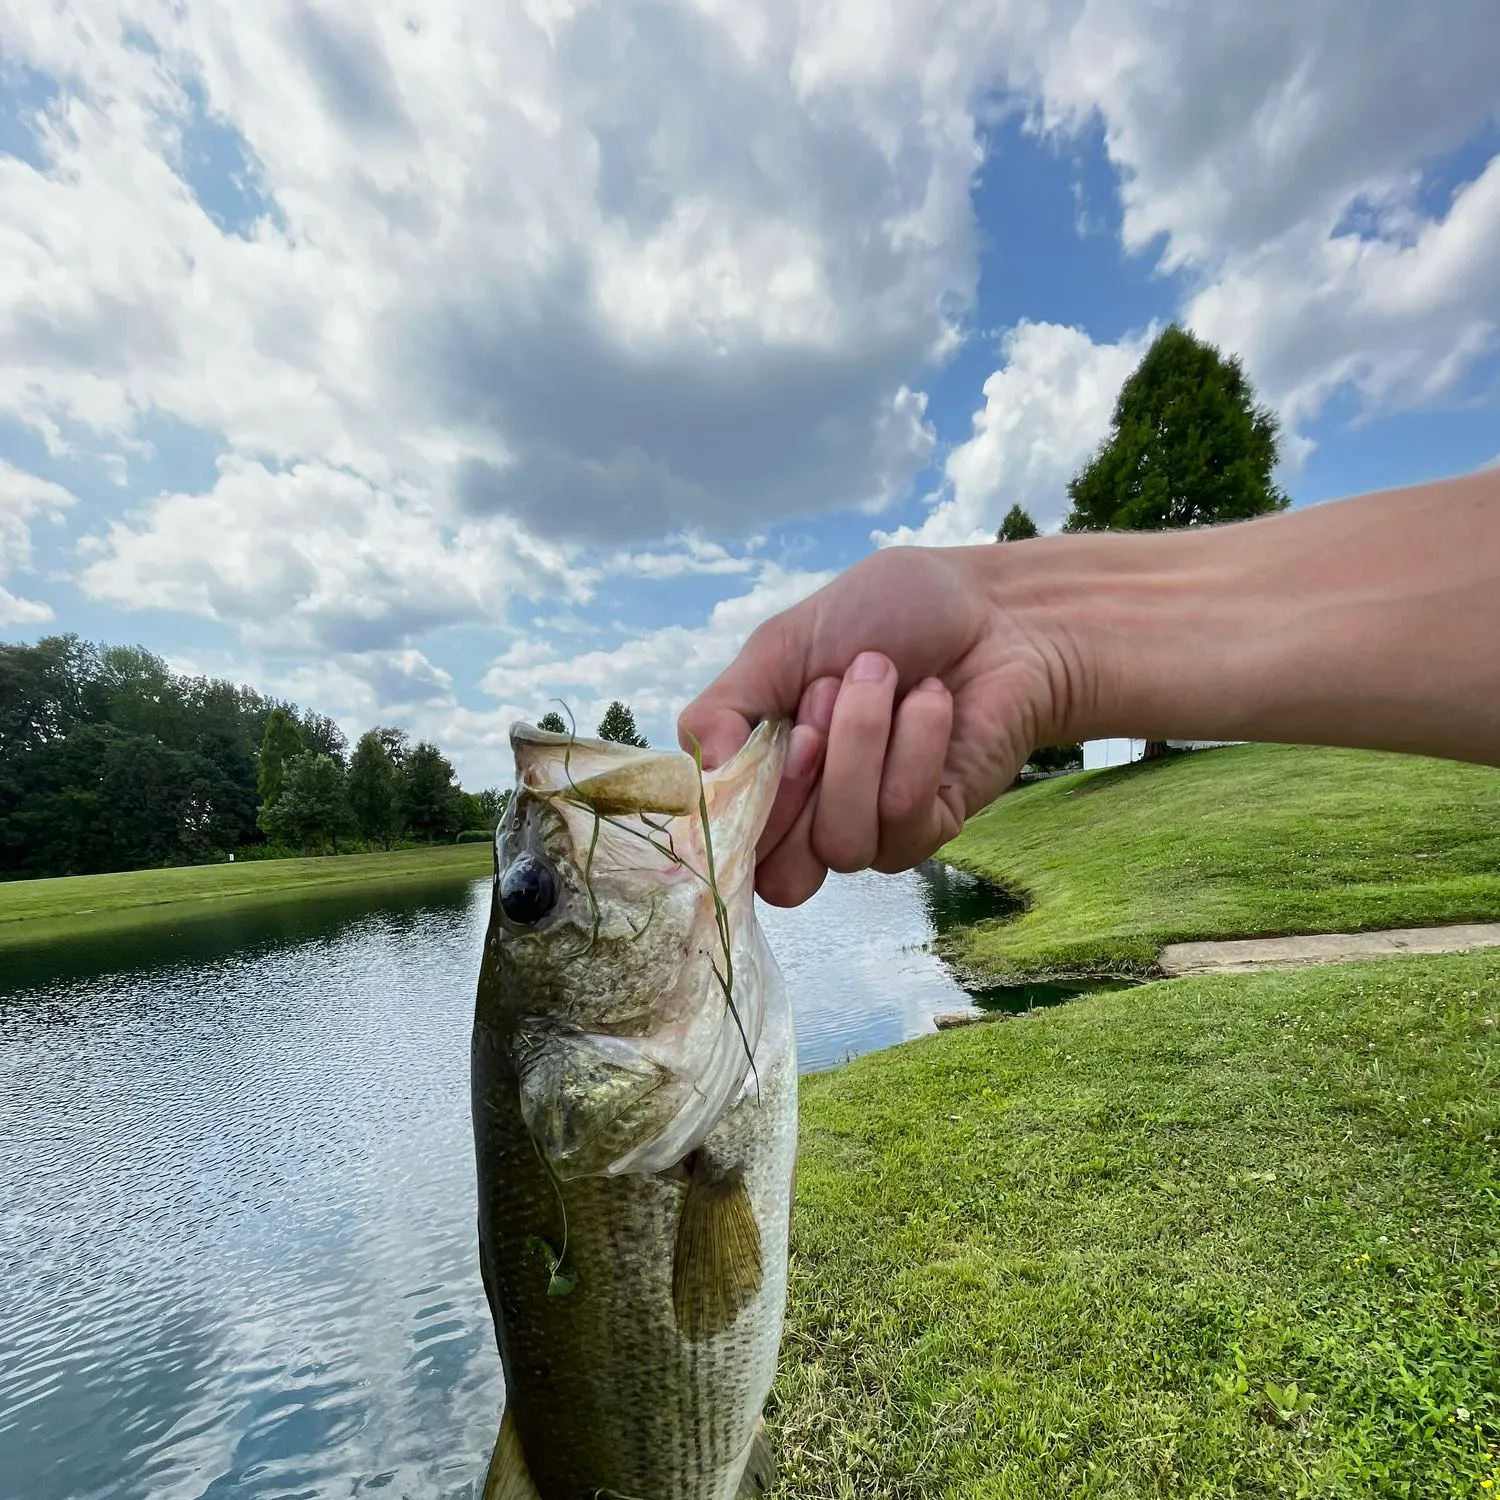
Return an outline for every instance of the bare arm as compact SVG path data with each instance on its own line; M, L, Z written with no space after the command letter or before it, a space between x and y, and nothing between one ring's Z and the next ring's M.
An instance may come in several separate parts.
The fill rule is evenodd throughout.
M1378 494L1229 527L1196 532L1075 539L1097 554L1054 552L1051 568L1081 567L1075 609L1066 607L1066 586L1041 584L1057 617L1045 628L1069 630L1090 659L1088 701L1069 706L1080 736L1105 733L1326 744L1419 753L1500 765L1500 470ZM1003 598L1009 586L1002 575L994 597Z
M767 899L791 905L816 891L827 869L904 868L934 851L971 814L1003 791L1035 745L1109 735L1321 743L1421 753L1500 765L1500 470L1374 495L1237 525L1179 533L1080 535L958 549L892 549L865 560L814 596L757 629L735 662L682 714L682 729L702 740L711 764L731 754L756 718L796 713L792 761L762 851L758 885Z

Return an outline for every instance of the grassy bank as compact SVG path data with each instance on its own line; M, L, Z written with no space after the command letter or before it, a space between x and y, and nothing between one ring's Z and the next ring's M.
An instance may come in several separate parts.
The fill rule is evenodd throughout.
M1026 895L1032 908L1017 920L962 930L946 940L951 955L996 975L1149 970L1161 946L1170 941L1349 930L1500 918L1500 771L1423 759L1301 747L1241 746L1050 780L1010 794L970 821L942 857Z
M806 1081L788 1334L771 1418L787 1497L1006 1497L1474 1497L1499 1489L1500 1404L1500 955L1474 955L1158 984L910 1044Z
M488 843L431 846L395 852L184 867L0 883L0 951L84 933L103 933L196 915L218 914L255 905L350 892L366 885L375 891L427 882L483 876L491 867L492 853Z

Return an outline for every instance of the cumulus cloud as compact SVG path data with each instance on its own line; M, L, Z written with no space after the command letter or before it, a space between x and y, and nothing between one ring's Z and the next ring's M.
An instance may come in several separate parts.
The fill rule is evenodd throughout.
M1488 0L1454 0L1440 7L1416 8L1398 1L1314 5L1288 0L1207 8L1088 0L1060 14L1028 63L1047 123L1069 129L1095 116L1104 122L1108 151L1121 170L1125 244L1139 250L1161 238L1168 265L1211 264L1224 256L1251 252L1310 221L1332 226L1357 197L1385 194L1431 160L1465 143L1498 114L1494 79L1500 74L1500 15Z
M17 596L4 586L11 573L31 571L33 560L31 526L37 519L60 524L66 511L76 503L75 497L64 487L42 479L0 459L0 627L44 624L53 618L53 609L44 602Z
M221 458L216 485L204 494L164 494L87 543L80 585L90 597L131 607L173 610L239 625L247 644L260 649L311 650L321 646L348 653L391 648L441 626L498 619L508 595L585 591L589 579L543 543L525 543L493 522L468 522L446 529L423 494L387 490L360 476L313 462L279 470L241 457Z
M1460 188L1445 215L1425 219L1390 209L1374 227L1382 232L1323 234L1317 225L1301 227L1235 263L1189 302L1188 321L1208 336L1241 353L1292 421L1316 412L1338 387L1352 386L1372 409L1416 405L1453 387L1473 363L1494 348L1500 324L1500 160L1497 155L1478 178Z
M97 602L180 611L235 627L251 652L347 663L349 703L386 691L481 747L504 733L405 657L441 628L552 614L586 601L603 577L773 579L751 541L784 520L899 501L939 451L923 383L956 345L975 301L979 259L970 190L981 156L977 112L1027 108L1037 128L1066 134L1099 126L1121 180L1125 246L1181 274L1189 324L1242 354L1265 395L1298 423L1350 385L1373 411L1455 389L1497 336L1500 163L1445 196L1426 176L1432 161L1495 122L1500 19L1493 3L1164 6L1143 0L1063 0L1054 6L915 0L789 6L745 0L623 0L610 4L270 0L258 6L72 0L63 26L45 5L0 9L0 52L36 80L28 149L0 160L0 415L38 432L54 454L101 461L133 508L119 520L88 519L80 584ZM1095 344L1084 331L1025 321L1008 335L969 438L945 457L943 483L921 525L879 531L878 540L961 541L988 535L1013 501L1055 525L1066 479L1098 438L1140 340ZM569 691L627 692L621 672L666 716L674 667L640 639L585 656ZM222 453L213 484L176 480L152 499L133 488L155 424L165 419ZM701 665L674 665L688 691L730 629L710 618L675 643ZM4 522L13 568L34 521L67 509L56 496ZM0 614L29 623L47 606L2 594ZM491 688L530 714L539 677L508 690ZM1005 231L1027 232L1017 204Z
M1066 484L1106 432L1119 387L1144 352L1150 334L1113 344L1096 345L1083 330L1054 324L1023 322L1005 335L1002 344L1003 365L984 383L985 406L974 415L972 436L947 454L944 487L933 497L930 515L918 526L873 534L879 544L959 545L991 541L1007 509L1019 503L1045 531L1057 528L1068 510Z
M753 571L758 564L750 553L732 553L720 544L698 536L687 536L679 539L679 545L673 551L620 552L600 563L600 573L606 575L633 576L657 580L666 580L691 574L740 574ZM751 545L758 544L759 539L752 539Z
M533 639L517 636L482 679L485 690L506 704L526 705L523 717L535 717L559 697L569 704L583 732L589 732L614 697L628 701L653 738L675 744L672 726L678 711L729 661L756 625L820 588L831 576L828 572L791 570L765 562L750 590L717 602L700 625L678 624L635 635L617 646L563 656Z
M1124 244L1187 274L1193 289L1184 310L1191 326L1240 353L1269 398L1295 421L1314 414L1338 387L1351 384L1371 411L1407 405L1452 389L1493 342L1500 319L1500 284L1493 248L1500 230L1499 156L1449 204L1428 179L1435 161L1489 132L1500 118L1500 11L1488 0L1461 0L1433 9L1399 3L1306 5L1297 0L1200 8L1088 0L1048 34L1026 63L1041 122L1063 132L1097 118L1121 178Z
M42 163L0 158L1 409L65 445L81 436L125 444L151 411L218 435L237 456L333 465L380 485L423 484L460 524L502 517L539 537L608 544L654 539L682 526L741 533L778 518L900 495L933 447L911 375L950 346L977 276L968 187L980 156L968 99L994 69L997 21L958 4L940 8L941 45L913 51L921 20L896 6L886 45L871 51L852 16L807 25L792 11L636 3L583 8L427 6L419 19L394 5L136 6L122 31L114 4L82 0L66 29L24 9L0 20L6 52L59 86L34 123ZM187 169L193 143L210 128L232 141L245 166L234 204Z

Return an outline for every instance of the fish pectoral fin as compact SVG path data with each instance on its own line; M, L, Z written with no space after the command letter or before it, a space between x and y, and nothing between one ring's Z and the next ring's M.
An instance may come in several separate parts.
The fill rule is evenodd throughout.
M758 1422L749 1446L748 1458L736 1494L737 1500L766 1495L774 1487L776 1468L763 1417Z
M504 1415L481 1495L481 1500L541 1500L527 1467L512 1414L508 1409Z
M678 1227L673 1268L673 1300L678 1326L689 1339L704 1338L726 1329L761 1289L764 1273L760 1235L741 1170L714 1181L704 1181L691 1173Z

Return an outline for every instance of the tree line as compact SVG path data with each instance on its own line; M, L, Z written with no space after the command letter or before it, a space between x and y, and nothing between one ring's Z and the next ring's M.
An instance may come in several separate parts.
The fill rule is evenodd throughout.
M378 726L361 736L350 756L345 734L331 718L225 680L177 674L158 656L142 648L92 644L72 634L46 637L33 644L0 644L0 878L88 873L354 847L391 848L399 842L453 837L469 830L487 837L508 795L493 788L473 794L460 788L449 760L429 741L411 745L401 730Z

